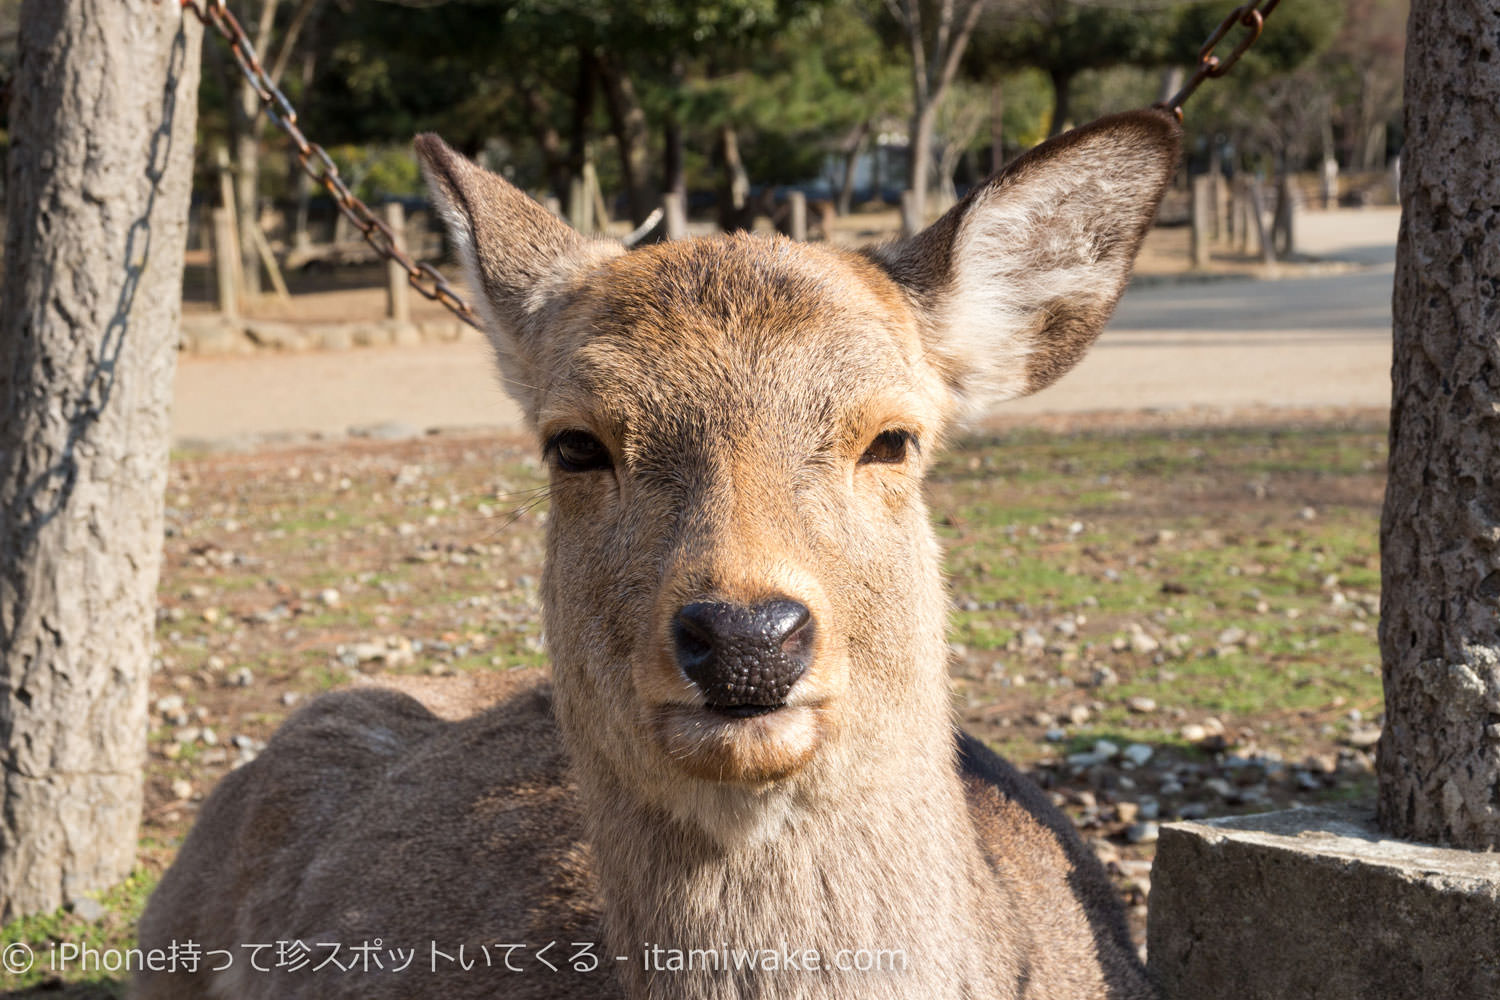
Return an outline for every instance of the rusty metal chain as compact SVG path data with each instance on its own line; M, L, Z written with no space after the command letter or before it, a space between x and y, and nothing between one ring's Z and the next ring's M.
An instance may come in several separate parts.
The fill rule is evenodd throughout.
M1197 64L1192 74L1176 94L1155 106L1171 111L1181 120L1183 116L1182 106L1205 79L1222 77L1261 36L1265 21L1281 0L1252 0L1233 10L1219 25L1200 49ZM1237 25L1247 29L1234 48L1222 62L1213 52Z
M227 42L238 65L256 92L267 117L289 136L296 149L298 162L309 177L323 186L334 199L339 209L359 230L364 239L379 255L396 263L406 271L409 284L427 299L439 302L471 326L482 329L479 319L464 298L429 264L415 262L399 248L396 235L365 203L355 196L339 175L337 166L322 146L307 139L298 125L296 110L266 72L243 28L223 0L180 0L182 8L190 11L206 26L214 28Z

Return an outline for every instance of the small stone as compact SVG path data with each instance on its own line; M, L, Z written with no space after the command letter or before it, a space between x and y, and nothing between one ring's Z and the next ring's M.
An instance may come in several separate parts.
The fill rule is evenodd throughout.
M1066 733L1063 729L1054 727L1047 730L1044 734L1044 739L1050 743L1061 743L1065 741L1066 737Z
M193 787L191 782L186 779L180 778L172 780L171 787L172 794L177 801L187 801L191 799L193 794Z
M212 728L204 727L199 738L205 746L216 746L219 742L217 734Z
M1160 793L1165 796L1174 796L1182 794L1184 787L1179 781L1174 778L1169 778L1160 785Z
M1146 744L1138 743L1132 743L1123 750L1122 754L1125 759L1138 767L1143 766L1150 760L1154 752L1152 747Z
M290 707L295 705L301 700L301 696L300 692L292 691L284 691L281 696L281 703L285 706Z
M243 687L249 687L253 685L254 681L254 676L252 671L247 667L240 667L232 673L230 679L232 686Z
M1138 817L1140 809L1137 803L1129 801L1122 801L1116 804L1116 817L1118 821L1128 824L1134 823Z
M96 900L85 896L77 896L68 901L68 909L76 916L85 921L92 923L103 919L108 913L108 909Z
M1126 840L1133 844L1147 844L1157 842L1160 830L1158 823L1151 821L1145 821L1132 824L1126 831Z
M204 622L210 624L214 624L220 621L222 617L222 613L220 609L216 607L207 607L201 613L201 617Z
M333 588L325 588L319 594L319 600L325 607L335 607L341 602L341 595L339 591Z
M1094 670L1091 676L1091 685L1097 687L1109 687L1117 685L1119 681L1117 673L1110 667L1106 665L1101 665Z
M1211 778L1204 781L1204 787L1222 799L1229 799L1234 793L1233 786L1226 780L1222 778Z
M1380 740L1382 731L1380 727L1363 727L1350 730L1344 741L1347 745L1359 749L1366 749L1376 746Z
M1150 655L1160 650L1160 643L1153 637L1138 623L1132 623L1129 627L1128 643L1131 651L1140 655Z
M1222 647L1231 647L1243 645L1246 641L1248 636L1244 629L1232 626L1221 631L1217 640L1218 645Z
M1089 720L1091 716L1091 710L1085 705L1072 705L1068 710L1067 714L1070 723L1076 726L1081 726L1086 724Z
M1194 723L1190 723L1180 728L1179 735L1186 742L1195 744L1204 740L1208 735L1208 731L1204 726Z
M1160 812L1160 803L1154 798L1148 797L1144 797L1138 802L1139 810L1139 818L1143 820L1155 820L1159 818Z
M1184 820L1197 820L1205 818L1208 814L1208 808L1206 804L1194 802L1195 803L1185 803L1178 811L1179 816Z
M1136 696L1127 700L1127 708L1131 711L1140 714L1147 714L1155 712L1158 707L1156 701L1150 697L1140 696Z
M1094 744L1093 753L1105 760L1112 759L1120 753L1120 749L1118 745L1108 740L1100 739Z

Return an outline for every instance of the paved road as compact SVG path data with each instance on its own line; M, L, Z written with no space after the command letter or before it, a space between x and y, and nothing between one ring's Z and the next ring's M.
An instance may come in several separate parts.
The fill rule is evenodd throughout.
M1081 365L1048 391L1001 406L1000 413L1271 406L1385 406L1389 402L1390 308L1396 212L1375 210L1304 215L1298 240L1307 252L1362 267L1358 270L1277 280L1235 280L1136 287L1128 291L1108 331ZM173 431L177 441L241 439L312 432L335 435L359 427L519 427L519 414L495 385L486 346L477 341L403 348L365 348L342 352L180 360Z

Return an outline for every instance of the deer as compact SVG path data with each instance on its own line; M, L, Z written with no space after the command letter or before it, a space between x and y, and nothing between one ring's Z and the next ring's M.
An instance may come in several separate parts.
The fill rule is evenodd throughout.
M196 969L145 970L133 983L137 998L627 998L631 1000L1013 1000L1141 1000L1156 996L1103 867L1042 789L955 724L947 666L945 587L922 480L945 435L983 406L1044 388L1073 367L1109 320L1177 161L1181 129L1168 111L1116 114L1043 143L989 179L921 233L862 251L743 233L624 248L577 234L511 185L426 134L415 141L422 168L476 294L503 381L541 445L550 485L541 601L550 672L500 672L452 690L360 688L322 695L287 719L260 755L219 782L138 924L143 953L193 942L205 957Z

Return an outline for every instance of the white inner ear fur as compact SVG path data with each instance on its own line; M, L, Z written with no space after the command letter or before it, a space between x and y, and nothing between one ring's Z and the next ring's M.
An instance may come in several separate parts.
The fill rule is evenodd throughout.
M1108 228L1129 228L1127 219L1107 219L1110 208L1141 198L1103 177L1072 177L1072 171L1050 169L988 193L967 212L957 232L952 258L953 281L934 348L967 374L959 386L960 405L966 411L1024 394L1031 389L1028 364L1049 321L1048 305L1064 298L1096 302L1112 300L1128 276L1134 250L1110 252L1100 243Z

